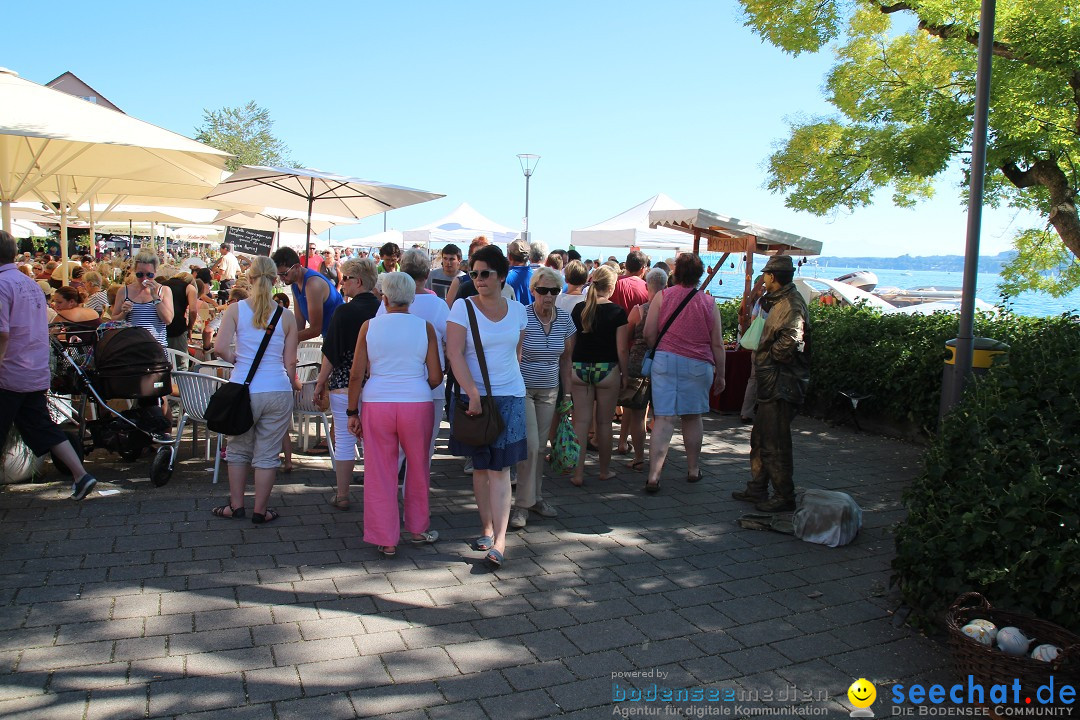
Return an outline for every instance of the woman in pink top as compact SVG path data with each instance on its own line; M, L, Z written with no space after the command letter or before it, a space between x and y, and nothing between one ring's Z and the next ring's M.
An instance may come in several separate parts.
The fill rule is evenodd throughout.
M688 470L687 482L699 482L702 476L698 464L703 438L702 414L709 410L710 389L720 393L725 387L725 354L719 309L711 296L696 290L704 269L699 256L684 252L676 259L673 286L655 295L645 321L644 335L649 346L656 347L651 373L652 399L655 417L650 443L650 466L645 490L653 494L659 490L659 480L669 448L676 415L680 418ZM675 312L679 312L657 347L656 340ZM677 309L692 294L684 308Z

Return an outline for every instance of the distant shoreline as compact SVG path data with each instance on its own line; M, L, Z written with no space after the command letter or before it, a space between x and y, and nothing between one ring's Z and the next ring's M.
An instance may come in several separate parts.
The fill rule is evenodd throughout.
M869 268L895 270L919 270L953 272L964 271L964 257L960 255L918 256L903 255L898 257L848 257L822 256L809 259L809 264L821 267L859 268ZM1000 274L1003 267L1016 255L1015 251L1006 251L994 256L979 256L978 272Z

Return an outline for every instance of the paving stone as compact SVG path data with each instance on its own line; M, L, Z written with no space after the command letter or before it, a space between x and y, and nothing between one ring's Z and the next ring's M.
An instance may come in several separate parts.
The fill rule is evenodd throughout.
M349 695L359 717L378 717L404 720L409 717L426 718L422 708L440 705L444 702L436 684L432 682L395 682L394 684L350 692Z
M378 656L358 656L297 665L297 667L306 695L314 695L331 692L381 686L393 682Z
M530 690L573 682L575 678L568 668L560 662L553 661L549 662L537 663L504 670L503 674L515 691Z
M574 627L572 632L564 631L568 638L583 652L587 653L602 650L620 648L640 642L645 639L644 635L625 620L617 619L584 624Z
M238 674L207 677L193 677L149 683L149 716L156 716L180 714L193 711L235 708L245 703L242 677Z
M344 720L356 717L356 712L348 693L335 693L299 699L273 703L277 720L311 720L315 718L322 720ZM270 718L271 714L264 714L263 718Z
M119 718L139 718L144 717L147 711L147 690L144 685L135 686L106 688L94 690L90 693L89 704L87 709L86 720L115 720Z
M86 708L88 694L84 691L58 694L40 695L15 699L0 701L0 716L6 720L40 720L44 718L83 718Z
M112 659L113 641L100 641L102 642L84 643L28 649L23 654L18 666L19 672L47 672L55 669L107 663Z
M302 691L299 675L295 667L274 667L249 670L244 673L245 682L249 703L257 703L298 698L302 695Z
M441 648L427 648L400 652L385 653L380 656L395 683L413 683L461 674L459 670L445 650Z
M559 713L560 709L546 692L540 690L521 692L508 696L480 699L480 704L491 717L509 720L526 720L551 716Z
M512 688L507 681L500 673L488 671L437 680L437 684L447 701L451 703L457 703L461 701L503 695L514 692Z
M169 636L169 655L188 655L221 650L229 650L252 646L250 631L246 628L230 628L213 631L173 634Z
M353 657L359 654L355 645L350 637L340 637L306 641L272 646L276 662L278 666L317 662L319 661Z

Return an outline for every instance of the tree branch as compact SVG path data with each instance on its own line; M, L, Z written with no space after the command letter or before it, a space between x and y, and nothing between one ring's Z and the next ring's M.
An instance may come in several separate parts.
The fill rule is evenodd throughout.
M1070 251L1075 255L1080 256L1080 219L1075 202L1075 190L1071 188L1064 172L1055 160L1045 159L1034 163L1026 170L1022 170L1012 161L1007 162L1000 167L1007 179L1019 189L1027 188L1039 185L1047 189L1050 196L1049 221Z

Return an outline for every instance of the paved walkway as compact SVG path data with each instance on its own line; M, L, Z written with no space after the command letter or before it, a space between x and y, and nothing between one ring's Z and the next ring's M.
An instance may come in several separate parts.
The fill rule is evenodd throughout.
M636 707L676 715L725 710L730 718L763 706L761 701L612 703L628 687L706 688L736 699L777 693L810 692L827 700L800 704L806 717L847 716L846 687L863 675L878 683L936 676L947 663L943 647L893 623L888 585L893 545L889 529L902 515L899 497L917 470L919 449L799 417L794 426L798 485L847 490L864 507L865 528L853 545L836 549L808 544L786 535L738 529L736 518L750 507L728 499L747 475L749 428L730 416L706 418L705 482L686 484L683 453L673 450L659 495L642 494L644 475L624 470L616 480L574 489L565 477L546 481L547 494L561 512L556 520L533 519L509 541L507 566L492 574L467 544L478 532L470 482L459 461L445 455L446 425L433 468L432 525L442 536L434 547L400 546L397 558L386 561L360 539L362 489L354 486L352 511L341 512L326 504L331 477L326 458L299 458L304 466L280 478L272 503L283 516L266 527L211 517L209 510L227 494L224 482L212 488L206 462L188 454L170 485L157 490L146 481L149 459L126 465L99 451L90 457L106 491L75 504L61 483L9 486L0 492L0 718L115 719L152 717L245 718L601 718Z

